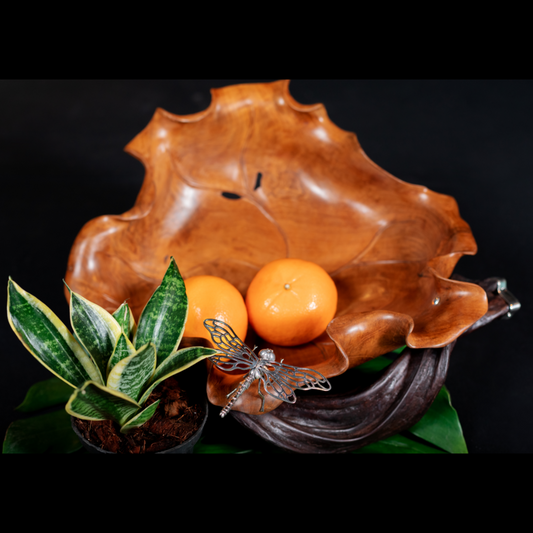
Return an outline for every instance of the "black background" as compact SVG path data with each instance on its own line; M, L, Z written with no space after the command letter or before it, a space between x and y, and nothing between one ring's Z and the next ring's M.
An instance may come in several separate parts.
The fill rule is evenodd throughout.
M295 99L305 104L323 103L332 121L343 129L355 132L364 151L374 162L398 178L455 197L462 216L470 225L479 247L477 256L461 258L455 271L474 280L498 275L507 279L509 288L520 301L523 308L510 320L498 320L459 341L453 352L447 385L461 421L470 453L529 453L533 451L532 396L533 360L530 305L533 294L531 270L533 177L533 81L512 80L292 80L290 90ZM210 101L209 88L241 83L275 80L105 80L7 81L0 81L0 149L2 258L0 279L7 283L8 276L49 306L68 325L68 311L62 284L70 247L83 224L98 215L122 213L133 206L144 177L144 166L122 150L147 124L158 106L177 114L190 114L206 108ZM10 422L23 416L14 411L32 384L51 375L21 345L4 317L0 322L0 431L3 436ZM224 420L227 430L238 432L230 418Z

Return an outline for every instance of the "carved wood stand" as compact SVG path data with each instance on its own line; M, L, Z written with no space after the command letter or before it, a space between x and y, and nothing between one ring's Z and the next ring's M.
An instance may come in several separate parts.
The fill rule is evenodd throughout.
M301 396L295 404L283 404L273 411L262 415L252 415L231 411L232 416L240 423L265 440L287 451L302 453L337 453L350 452L408 429L420 420L429 408L444 384L447 375L450 357L456 340L444 347L414 350L405 349L401 356L382 372L376 381L369 386L338 394L307 396ZM517 299L507 290L505 281L501 278L489 278L483 281L476 281L487 293L489 304L488 312L468 329L465 334L475 330L498 318L508 318L521 307ZM470 281L455 274L454 278L463 281Z

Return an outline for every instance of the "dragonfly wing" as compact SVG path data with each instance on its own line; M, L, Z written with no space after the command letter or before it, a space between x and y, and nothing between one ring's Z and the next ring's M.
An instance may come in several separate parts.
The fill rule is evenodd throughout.
M261 380L264 389L266 393L275 398L290 403L296 403L296 396L293 389L289 383L278 374L275 372L271 372L265 369L263 369Z
M216 346L224 355L215 355L210 358L217 368L224 371L239 370L246 371L251 369L259 357L247 347L237 336L231 327L223 322L215 319L206 319L203 324L209 332L213 342Z
M321 373L313 369L296 367L294 366L276 362L269 362L269 366L273 366L273 372L282 379L294 389L307 390L316 390L327 391L331 390L331 384Z
M251 366L248 361L238 361L234 359L228 360L228 358L224 356L215 355L209 358L217 368L223 371L228 372L234 370L241 370L243 371L250 370Z

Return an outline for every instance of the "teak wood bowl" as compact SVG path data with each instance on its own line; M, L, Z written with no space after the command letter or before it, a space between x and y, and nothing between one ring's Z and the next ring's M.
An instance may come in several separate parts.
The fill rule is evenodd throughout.
M147 127L128 144L125 150L143 163L147 172L135 205L124 214L99 217L88 222L76 238L69 257L66 280L70 288L112 312L127 298L136 318L162 278L173 255L184 278L201 274L217 275L233 283L244 296L253 277L264 264L282 257L296 257L318 263L331 275L339 291L338 311L324 334L308 344L288 348L269 345L286 364L314 368L331 379L364 362L404 345L412 349L442 348L449 345L488 312L487 292L477 284L449 279L457 262L465 254L476 254L476 244L469 226L460 216L455 199L397 179L371 161L362 150L355 134L342 130L330 121L322 104L301 105L291 97L286 80L272 83L239 85L212 90L212 102L205 111L181 117L158 108ZM210 402L221 407L243 375L225 374L210 366L207 387ZM261 400L253 386L234 404L234 411L258 416ZM246 341L249 345L268 346L249 329ZM281 401L266 397L265 414L278 407ZM299 407L283 404L284 413Z

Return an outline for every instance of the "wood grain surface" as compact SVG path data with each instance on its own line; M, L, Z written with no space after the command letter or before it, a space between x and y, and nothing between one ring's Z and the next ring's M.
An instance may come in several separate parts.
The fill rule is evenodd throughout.
M210 107L196 114L179 116L158 108L146 128L127 145L126 151L141 161L147 171L135 205L122 215L101 216L88 222L76 237L69 258L65 279L71 289L112 312L127 298L136 318L162 278L171 255L175 257L184 278L201 274L217 275L233 283L244 296L251 279L265 263L283 257L296 257L320 264L333 277L339 293L338 312L325 333L309 344L286 349L266 344L250 330L245 342L274 348L277 356L289 364L317 369L329 378L405 344L413 349L446 347L484 315L489 307L484 289L473 283L449 279L459 258L477 253L475 240L452 197L401 181L372 162L363 151L354 133L342 130L330 121L323 105L300 105L290 94L288 81L237 85L212 90ZM227 394L243 378L210 368L207 386L210 402L224 406ZM235 403L234 410L257 415L261 401L254 386ZM281 402L270 397L265 404L266 413L277 407Z

